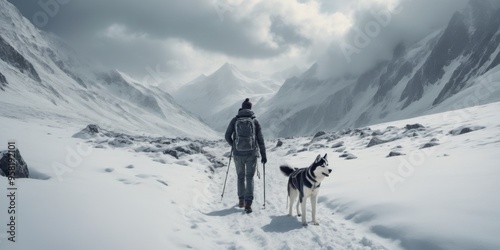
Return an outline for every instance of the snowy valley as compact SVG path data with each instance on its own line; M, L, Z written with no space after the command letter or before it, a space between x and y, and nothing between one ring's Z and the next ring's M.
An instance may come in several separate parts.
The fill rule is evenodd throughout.
M346 130L309 137L282 139L283 145L276 148L277 140L267 140L269 161L266 166L266 206L263 208L263 168L259 166L261 179L256 179L256 196L254 213L247 215L236 206L236 172L230 168L225 195L221 202L222 187L227 169L229 147L224 141L214 141L128 135L105 130L79 132L82 128L33 123L12 118L2 117L2 126L9 134L1 133L0 140L5 141L15 137L33 179L16 179L18 188L18 231L16 244L7 240L8 235L3 231L0 246L4 249L132 249L140 248L249 249L497 249L500 245L498 238L500 212L495 190L499 189L500 175L497 162L500 145L500 102L487 105L394 122L353 130ZM332 174L324 182L321 188L318 212L320 225L303 227L298 217L286 215L286 178L277 167L285 162L295 167L308 167L317 154L328 154ZM0 178L0 186L7 187L7 178ZM4 226L7 218L3 212L0 220ZM6 200L1 199L0 207L8 207Z
M467 7L455 13L447 25L415 43L402 43L393 50L392 59L381 62L366 72L338 77L319 77L325 66L319 61L303 72L296 66L271 75L245 71L228 62L212 73L203 75L171 91L142 83L126 72L106 67L79 54L60 38L37 28L6 0L0 0L0 161L6 161L12 147L25 162L30 178L8 179L5 164L0 166L0 250L210 249L336 249L389 250L500 249L500 200L495 192L500 189L500 169L498 163L500 148L500 11L486 1L471 0ZM238 205L236 173L230 147L223 139L222 133L248 96L265 134L268 161L265 167L259 163L255 184L254 212L247 215ZM311 224L311 203L307 203L308 226L303 226L298 216L288 216L287 179L278 167L283 164L299 168L309 167L318 154L327 154L331 173L320 186L317 215L320 225Z

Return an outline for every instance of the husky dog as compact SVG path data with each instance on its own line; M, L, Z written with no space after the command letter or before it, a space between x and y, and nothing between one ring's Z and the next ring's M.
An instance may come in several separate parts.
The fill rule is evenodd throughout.
M288 197L290 197L289 211L289 215L292 216L292 207L296 198L299 197L296 207L298 216L301 216L301 212L299 210L299 202L301 205L302 217L302 224L307 227L306 216L306 199L310 197L311 199L313 225L320 225L316 219L316 212L317 198L321 181L326 177L328 177L332 170L328 168L327 153L324 156L318 155L314 162L307 168L292 168L286 165L280 166L280 170L287 176L289 176L288 186Z

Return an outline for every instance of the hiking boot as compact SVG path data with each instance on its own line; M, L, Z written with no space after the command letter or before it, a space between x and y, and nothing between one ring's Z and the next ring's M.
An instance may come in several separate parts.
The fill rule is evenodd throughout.
M252 201L245 201L245 212L247 213L251 213L252 211L251 204L252 206Z
M245 201L241 199L240 198L238 205L239 208L243 208L245 205Z

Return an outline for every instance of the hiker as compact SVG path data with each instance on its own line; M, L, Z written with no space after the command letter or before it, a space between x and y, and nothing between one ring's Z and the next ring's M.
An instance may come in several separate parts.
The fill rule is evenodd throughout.
M226 131L225 136L226 141L231 145L238 179L237 186L239 202L238 205L241 208L245 207L245 212L251 213L252 211L251 207L253 199L254 183L253 178L256 171L257 160L259 151L262 158L261 161L264 165L267 162L265 144L261 129L261 127L252 110L252 104L247 97L242 104L242 108L238 111L238 115L232 119Z

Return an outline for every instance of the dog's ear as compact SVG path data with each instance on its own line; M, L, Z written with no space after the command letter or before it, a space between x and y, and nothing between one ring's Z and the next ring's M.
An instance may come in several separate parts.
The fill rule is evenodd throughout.
M321 155L319 154L315 160L315 163L318 163L321 159Z
M327 154L326 152L323 158L326 159L327 159Z

